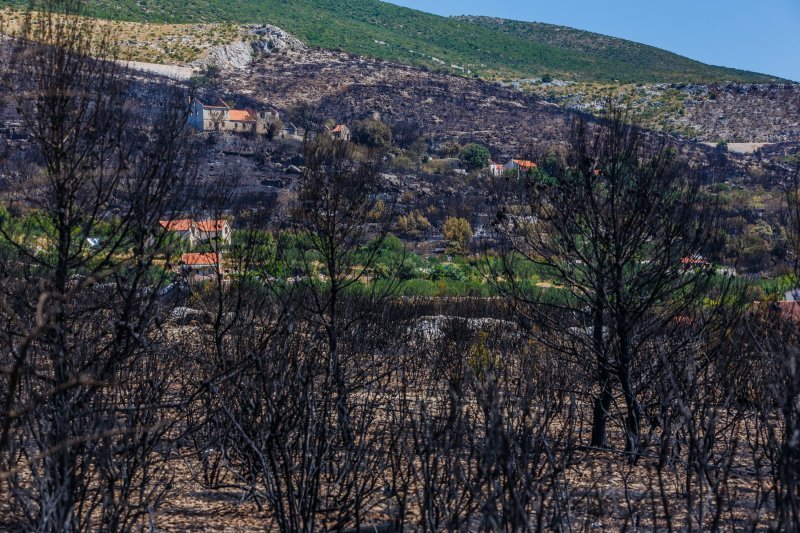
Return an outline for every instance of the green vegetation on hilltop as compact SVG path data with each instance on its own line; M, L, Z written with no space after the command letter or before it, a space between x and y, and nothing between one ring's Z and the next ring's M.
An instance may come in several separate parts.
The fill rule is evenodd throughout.
M86 13L92 16L118 20L161 23L268 23L280 26L312 46L342 50L356 54L485 77L510 77L517 78L551 76L558 78L585 81L659 82L772 82L777 78L749 72L710 66L655 48L608 37L548 25L506 22L499 24L496 19L446 18L375 0L92 0L87 2Z
M456 17L457 20L521 39L533 44L548 46L573 53L576 59L581 58L595 63L598 69L605 69L609 76L597 76L599 80L613 79L622 82L690 81L694 80L713 81L752 80L759 77L762 81L767 77L739 70L710 66L659 48L627 40L567 27L543 23L518 21L488 17Z

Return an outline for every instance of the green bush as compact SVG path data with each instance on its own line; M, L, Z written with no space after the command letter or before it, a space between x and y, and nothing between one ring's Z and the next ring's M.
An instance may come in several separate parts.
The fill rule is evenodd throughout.
M352 140L357 143L373 148L389 148L392 144L392 130L388 125L377 119L369 118L354 123L352 129Z
M439 152L441 156L449 158L458 156L462 149L461 145L454 141L450 140L441 144L439 148Z
M452 253L466 253L473 236L473 231L467 219L451 217L445 220L442 231L443 236L448 243L448 250Z
M473 143L466 146L461 150L460 159L467 168L473 170L486 168L489 164L491 160L491 154L487 148L478 144Z
M430 277L431 281L455 281L464 282L468 281L468 276L463 271L463 270L456 265L452 264L436 264L431 268Z

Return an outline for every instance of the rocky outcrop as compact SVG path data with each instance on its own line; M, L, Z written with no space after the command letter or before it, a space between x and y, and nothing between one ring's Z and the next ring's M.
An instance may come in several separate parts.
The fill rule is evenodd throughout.
M131 61L119 61L119 63L132 70L147 73L155 74L179 81L186 81L199 74L199 71L195 68L172 65L167 65L141 62Z
M195 63L204 66L212 65L222 69L248 69L258 56L285 51L301 51L306 49L305 44L287 32L275 26L263 24L265 25L249 25L242 27L245 31L246 39L225 45L215 46L210 49L206 58Z
M289 33L275 26L269 25L253 25L247 27L252 35L256 36L258 39L253 41L252 45L255 50L262 53L269 53L278 52L286 50L297 51L302 51L306 49L306 45Z

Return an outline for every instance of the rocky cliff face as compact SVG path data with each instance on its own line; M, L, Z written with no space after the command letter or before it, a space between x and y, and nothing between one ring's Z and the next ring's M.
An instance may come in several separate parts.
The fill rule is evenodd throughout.
M271 25L243 25L245 39L224 45L215 46L210 49L206 57L195 62L195 65L204 67L210 65L224 70L231 69L245 69L251 66L254 60L261 55L287 51L302 51L307 48L301 41L282 29Z

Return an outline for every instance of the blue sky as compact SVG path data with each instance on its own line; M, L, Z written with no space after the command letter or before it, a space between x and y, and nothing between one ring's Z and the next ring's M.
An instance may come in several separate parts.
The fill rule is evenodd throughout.
M761 72L800 81L800 0L487 0L390 0L394 3L441 15L474 14L559 24L624 38L656 46L706 63Z

